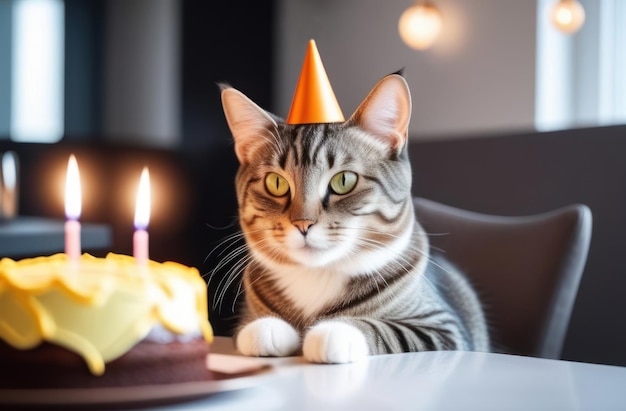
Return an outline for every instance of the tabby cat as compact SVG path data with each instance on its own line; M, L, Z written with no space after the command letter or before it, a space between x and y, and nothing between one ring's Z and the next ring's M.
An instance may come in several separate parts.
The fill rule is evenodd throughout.
M252 356L286 356L301 353L309 362L340 363L359 361L368 355L429 350L489 350L489 338L480 302L467 280L450 263L430 257L428 237L414 216L411 193L411 170L407 152L407 138L411 109L411 99L407 83L400 74L392 74L385 77L376 85L350 118L344 123L289 125L261 108L234 88L222 85L222 102L226 118L234 139L236 155L240 163L236 181L240 224L251 256L242 276L245 304L235 342L241 354Z

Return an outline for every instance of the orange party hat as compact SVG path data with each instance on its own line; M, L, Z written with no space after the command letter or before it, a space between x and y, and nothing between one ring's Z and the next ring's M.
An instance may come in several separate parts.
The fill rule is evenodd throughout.
M322 62L314 40L310 40L290 109L286 122L288 124L332 123L345 121L343 114L333 91Z

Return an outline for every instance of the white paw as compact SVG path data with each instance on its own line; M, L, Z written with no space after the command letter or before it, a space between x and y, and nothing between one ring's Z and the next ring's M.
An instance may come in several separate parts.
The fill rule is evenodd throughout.
M308 361L320 363L344 363L355 362L364 359L368 354L368 346L364 335L359 329L349 324L338 321L330 321L320 323L310 329L305 335L303 345L303 355Z
M243 355L250 356L288 356L293 354L299 349L300 339L298 333L292 326L282 319L271 317L266 317L255 320L244 327L238 334L236 338L236 345L238 349Z

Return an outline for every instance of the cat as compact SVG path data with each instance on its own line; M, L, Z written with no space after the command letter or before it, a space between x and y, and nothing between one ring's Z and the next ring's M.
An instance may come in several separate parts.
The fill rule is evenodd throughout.
M443 259L430 256L428 236L414 216L411 192L412 173L407 151L408 128L412 105L408 84L401 74L393 73L379 81L348 120L341 123L290 125L258 106L241 92L227 85L221 85L222 106L234 141L235 153L240 165L236 177L239 222L249 250L249 260L243 272L244 305L239 326L234 336L237 349L246 356L287 356L301 354L307 361L319 363L343 363L359 361L369 355L430 350L464 350L489 351L489 336L480 301L467 279L454 267Z

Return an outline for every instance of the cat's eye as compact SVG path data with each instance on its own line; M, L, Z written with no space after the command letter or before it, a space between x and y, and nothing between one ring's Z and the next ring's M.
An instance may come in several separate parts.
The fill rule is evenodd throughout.
M287 194L289 190L289 184L285 178L278 174L273 172L269 172L265 178L265 182L266 188L270 194L274 196L279 197L283 196Z
M330 188L334 194L342 195L347 194L353 190L356 185L358 179L357 174L349 171L343 171L336 174L331 178L330 183Z

